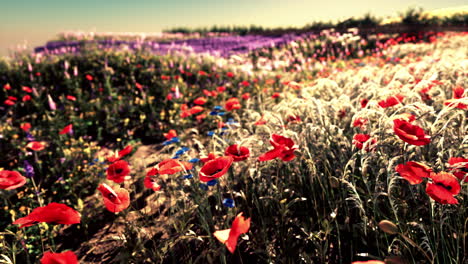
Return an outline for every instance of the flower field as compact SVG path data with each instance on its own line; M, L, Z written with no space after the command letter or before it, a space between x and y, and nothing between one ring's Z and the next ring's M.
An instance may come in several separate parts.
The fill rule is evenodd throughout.
M359 35L354 31L343 33L326 30L318 34L284 35L275 37L222 35L194 38L172 35L165 41L150 39L67 39L49 43L32 53L0 60L0 211L0 263L372 263L468 263L467 229L468 179L468 34L464 32Z

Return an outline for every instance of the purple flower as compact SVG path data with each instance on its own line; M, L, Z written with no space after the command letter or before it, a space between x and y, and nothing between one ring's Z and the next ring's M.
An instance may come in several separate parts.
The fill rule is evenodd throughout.
M26 160L24 162L24 166L26 177L30 178L34 177L35 174L33 166Z
M27 132L26 135L27 140L30 141L35 141L35 138L32 136L33 135Z

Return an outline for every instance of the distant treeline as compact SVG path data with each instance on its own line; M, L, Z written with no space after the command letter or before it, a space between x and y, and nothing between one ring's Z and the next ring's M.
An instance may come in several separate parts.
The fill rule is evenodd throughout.
M352 17L336 23L330 22L314 22L301 27L279 27L271 28L254 25L246 26L216 26L200 28L178 27L163 31L169 33L198 33L202 34L215 33L228 33L240 35L255 34L270 34L290 32L297 32L318 31L331 28L339 30L344 30L350 28L358 28L363 29L381 27L390 27L394 28L400 26L404 28L425 27L435 27L440 28L444 27L455 28L461 28L468 27L468 13L459 13L446 17L430 17L423 12L422 8L409 8L408 10L399 14L400 22L396 22L389 24L381 25L382 19L375 16L369 13L360 18L356 18Z

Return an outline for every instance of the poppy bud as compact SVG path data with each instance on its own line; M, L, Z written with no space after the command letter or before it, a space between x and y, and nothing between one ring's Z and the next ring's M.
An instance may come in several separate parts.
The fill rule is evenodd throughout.
M399 233L398 227L392 222L387 220L382 220L378 225L381 230L388 234L393 235Z

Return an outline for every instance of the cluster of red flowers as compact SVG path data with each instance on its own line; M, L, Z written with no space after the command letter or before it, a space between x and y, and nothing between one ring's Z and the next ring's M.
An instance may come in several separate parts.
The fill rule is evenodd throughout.
M123 149L108 156L106 160L113 163L109 166L106 172L107 176L107 179L112 181L116 183L122 183L126 180L130 179L130 173L131 171L128 162L121 159L131 153L133 148L130 144ZM119 212L129 207L130 202L130 198L129 194L127 190L118 186L113 188L108 185L104 183L98 186L97 190L99 190L103 197L105 206L109 211L114 213Z
M395 169L399 174L411 184L414 185L422 183L424 177L432 180L426 184L426 192L431 198L440 203L445 204L458 204L458 200L453 197L460 192L461 187L456 177L452 173L444 172L434 173L432 169L426 165L418 162L411 161L404 164L397 165Z

